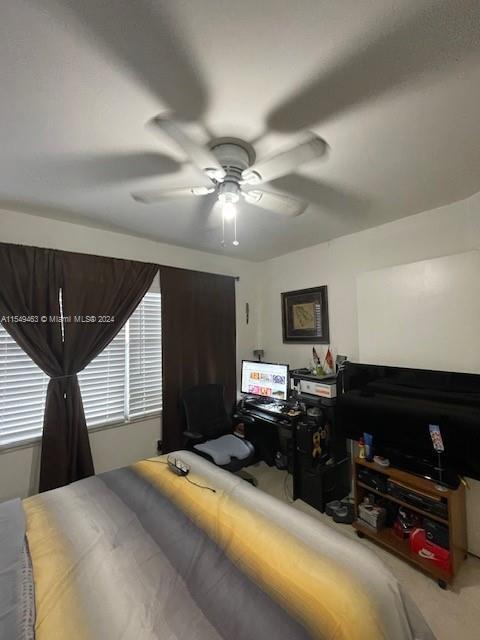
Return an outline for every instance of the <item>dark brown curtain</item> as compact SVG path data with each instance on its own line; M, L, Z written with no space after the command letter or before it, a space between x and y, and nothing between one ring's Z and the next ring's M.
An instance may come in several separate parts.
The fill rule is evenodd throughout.
M94 470L77 374L108 345L125 323L149 288L158 269L157 265L45 249L0 243L0 316L5 316L4 327L31 358L51 379L48 385L43 430L40 478L40 491L52 489L93 474ZM7 321L12 316L38 317L38 321ZM58 321L63 308L63 321Z
M231 277L168 267L160 267L160 280L162 296L162 349L163 371L163 409L162 413L163 445L164 453L184 447L182 432L185 428L180 405L181 394L186 389L197 384L216 383L224 384L228 408L232 407L236 397L236 329L235 306L235 279Z

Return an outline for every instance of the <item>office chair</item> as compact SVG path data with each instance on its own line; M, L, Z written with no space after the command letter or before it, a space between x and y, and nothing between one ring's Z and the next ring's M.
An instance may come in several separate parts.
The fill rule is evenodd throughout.
M255 452L253 445L248 441L236 436L232 433L233 425L225 409L224 392L223 386L219 384L206 384L193 387L185 391L181 399L185 414L187 430L182 433L187 440L187 447L222 468L238 475L255 486L257 484L254 478L241 470L246 466L250 465L254 458Z

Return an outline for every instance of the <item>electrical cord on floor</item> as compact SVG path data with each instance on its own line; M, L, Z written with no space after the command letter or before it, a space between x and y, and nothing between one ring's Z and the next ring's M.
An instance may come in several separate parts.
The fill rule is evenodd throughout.
M188 474L181 476L178 477L184 477L189 483L202 489L208 490L216 494L216 490L210 487L203 485L202 485L191 480L188 476ZM168 466L169 466L169 463L165 461L160 460L150 459L145 458L142 460L149 462L151 462L161 464Z

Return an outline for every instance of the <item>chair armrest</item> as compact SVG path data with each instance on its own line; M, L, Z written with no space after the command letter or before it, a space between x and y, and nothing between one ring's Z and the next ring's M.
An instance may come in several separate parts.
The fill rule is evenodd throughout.
M188 440L192 440L194 442L199 442L203 440L204 440L204 436L201 433L188 431L184 431L183 434Z

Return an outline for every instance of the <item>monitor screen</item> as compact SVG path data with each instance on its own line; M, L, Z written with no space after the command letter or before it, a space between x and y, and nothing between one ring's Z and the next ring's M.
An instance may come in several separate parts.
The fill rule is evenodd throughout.
M288 393L288 365L284 364L274 364L257 361L252 361L242 360L241 390L243 393L271 398L273 400L286 400Z

